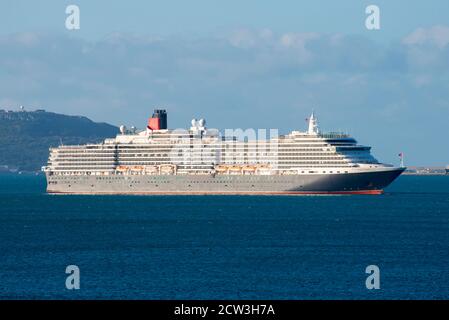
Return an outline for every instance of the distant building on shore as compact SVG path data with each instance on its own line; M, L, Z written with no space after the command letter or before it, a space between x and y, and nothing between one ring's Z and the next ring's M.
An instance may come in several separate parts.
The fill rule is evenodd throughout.
M417 175L445 175L445 174L449 175L449 166L443 167L444 166L438 167L423 167L409 166L405 172L404 173L404 174Z

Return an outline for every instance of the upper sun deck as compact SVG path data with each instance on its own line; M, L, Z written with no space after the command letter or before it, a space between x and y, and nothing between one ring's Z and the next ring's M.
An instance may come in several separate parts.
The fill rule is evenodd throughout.
M313 112L308 121L308 131L299 131L295 130L285 135L276 135L268 140L264 137L257 139L257 136L247 135L248 130L234 129L229 135L228 129L224 132L230 136L223 136L218 129L206 128L204 120L197 121L192 119L192 126L188 129L152 129L149 127L140 131L133 127L129 130L124 126L120 126L120 131L115 138L107 138L103 142L96 144L62 146L58 147L63 150L84 148L87 149L96 149L94 148L106 149L111 148L117 145L145 145L160 144L169 145L181 142L186 143L191 140L200 139L202 143L210 144L221 143L245 142L250 144L274 141L281 143L325 143L334 146L357 146L357 141L348 134L341 132L321 132L318 127L318 122Z
M307 133L309 132L297 131L293 131L288 134L284 137L299 138L310 139L314 138L323 139L353 139L349 134L341 132L321 132L313 134Z

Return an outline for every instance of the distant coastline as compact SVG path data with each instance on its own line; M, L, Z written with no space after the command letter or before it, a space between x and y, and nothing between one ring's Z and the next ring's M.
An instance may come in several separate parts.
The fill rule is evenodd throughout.
M445 166L437 167L431 167L419 166L421 167L413 166L409 166L405 172L402 174L407 175L448 175L449 177L449 166L443 167Z
M49 148L58 146L62 144L76 144L97 143L109 137L114 135L118 132L118 128L112 125L105 123L98 123L82 116L73 116L48 112L42 109L31 111L26 110L22 106L19 111L6 110L0 108L0 173L18 173L16 174L29 173L34 174L40 171L41 167L46 164Z

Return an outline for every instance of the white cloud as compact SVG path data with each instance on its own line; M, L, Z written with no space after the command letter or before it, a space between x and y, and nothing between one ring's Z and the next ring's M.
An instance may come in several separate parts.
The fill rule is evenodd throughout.
M29 33L0 37L0 97L3 104L32 106L39 101L39 106L51 111L83 114L98 121L142 125L154 105L169 108L171 127L183 127L191 117L207 117L211 126L236 127L281 127L285 129L302 129L302 120L314 106L324 122L328 114L329 120L322 125L330 129L358 126L362 137L372 138L371 130L379 130L378 124L387 122L400 128L407 140L397 142L405 145L421 134L412 128L435 107L440 113L430 113L436 128L445 128L444 123L449 117L449 80L447 27L434 27L415 31L400 42L390 45L376 43L362 36L294 32L280 34L268 29L259 30L241 29L227 35L197 39L174 37L161 38L150 36L115 34L100 41L92 42L61 36L44 35ZM388 128L373 137L391 148L393 130ZM444 145L438 138L444 136L428 132L428 139ZM286 116L281 119L269 116L274 110Z
M40 37L38 34L31 32L25 32L21 33L16 33L8 35L0 35L0 44L2 47L9 44L24 46L29 47L37 46L40 42Z
M259 37L264 40L267 41L271 41L273 39L274 33L272 30L265 28L266 29L262 29L259 33Z
M419 88L420 87L426 86L430 85L432 81L432 77L429 75L424 74L422 75L416 75L412 80L415 86Z
M17 34L16 38L15 39L18 43L27 46L34 46L38 44L39 42L39 38L37 34L28 32L29 33L23 33Z
M280 36L279 41L281 47L288 50L292 50L295 54L300 64L304 64L308 62L313 58L314 54L312 51L307 48L307 44L312 41L320 39L320 35L316 33L287 33Z
M302 49L304 49L307 42L311 40L315 40L319 38L321 36L317 33L286 33L280 37L280 44L286 47L298 47Z
M435 45L440 48L446 47L449 43L449 27L443 26L434 26L430 28L419 28L407 36L403 40L404 45L419 45L428 44Z
M256 44L257 40L257 37L251 30L247 29L239 29L241 30L237 30L232 33L229 39L230 44L235 47L242 48L248 48L252 47Z

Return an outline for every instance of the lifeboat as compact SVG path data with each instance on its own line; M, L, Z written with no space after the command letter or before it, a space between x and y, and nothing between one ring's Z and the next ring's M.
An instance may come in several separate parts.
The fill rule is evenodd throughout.
M229 169L229 174L234 174L232 175L240 174L242 171L242 167L240 166L231 166Z
M256 169L256 167L254 166L248 165L250 166L244 166L242 170L243 170L243 174L247 175L251 175L255 173Z
M165 165L160 165L160 173L163 174L174 174L176 166L177 165L167 164L163 164Z
M160 165L160 169L162 170L163 169L174 169L175 165L169 164L162 164L164 165Z
M157 166L145 166L144 170L146 171L144 172L157 172L158 170Z
M273 174L273 171L271 169L267 168L263 167L265 168L259 168L257 169L257 173L261 175L269 175Z
M157 175L159 173L158 168L157 166L145 166L144 169L145 174L150 175Z

